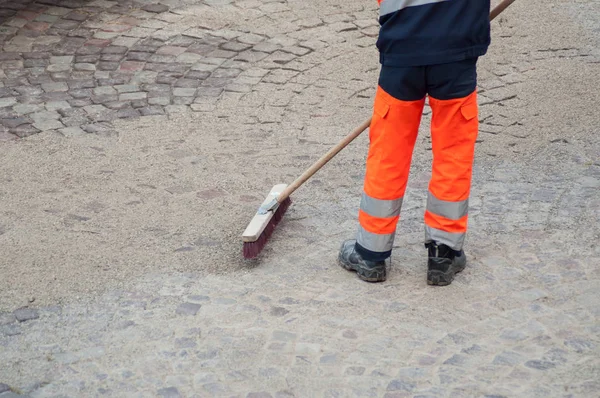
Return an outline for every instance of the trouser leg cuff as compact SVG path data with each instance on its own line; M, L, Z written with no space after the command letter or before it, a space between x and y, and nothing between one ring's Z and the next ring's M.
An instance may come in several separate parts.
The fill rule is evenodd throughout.
M374 252L367 249L363 247L358 243L356 243L355 248L358 254L360 254L363 259L367 261L379 262L384 261L391 256L392 251L380 252Z

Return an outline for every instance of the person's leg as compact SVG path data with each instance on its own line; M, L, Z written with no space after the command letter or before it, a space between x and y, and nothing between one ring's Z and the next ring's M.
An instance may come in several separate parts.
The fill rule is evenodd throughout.
M344 268L356 271L361 279L372 281L382 281L386 279L385 261L391 254L397 225L408 178L412 155L422 114L426 92L425 79L425 67L400 68L382 67L379 84L375 99L373 118L370 128L370 145L367 160L365 181L359 214L360 225L356 241L348 241L343 244L340 253L340 262Z
M433 155L432 175L429 187L427 206L425 214L425 243L429 250L428 273L428 283L434 285L446 285L452 282L455 273L460 272L466 266L466 257L462 249L467 230L468 208L475 144L478 133L478 111L476 89L476 58L449 64L431 66L427 68L427 81L432 111L431 131Z

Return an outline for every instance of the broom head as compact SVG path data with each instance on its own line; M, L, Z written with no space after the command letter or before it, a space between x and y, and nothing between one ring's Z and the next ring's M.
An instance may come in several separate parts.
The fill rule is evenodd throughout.
M243 252L244 258L249 259L256 258L265 246L268 240L274 231L277 225L282 219L284 215L291 203L291 199L288 198L267 211L263 211L265 207L272 203L277 197L287 186L286 184L281 184L273 187L260 209L255 215L247 227L243 234Z

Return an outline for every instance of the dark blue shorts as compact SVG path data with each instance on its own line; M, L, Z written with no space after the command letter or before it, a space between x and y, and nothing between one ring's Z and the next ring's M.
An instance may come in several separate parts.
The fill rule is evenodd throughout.
M466 97L476 89L477 79L476 65L478 58L472 58L466 60L444 64L410 67L397 67L383 66L380 73L379 85L382 89L395 98L405 101L413 101L422 99L427 95L440 100L447 100Z

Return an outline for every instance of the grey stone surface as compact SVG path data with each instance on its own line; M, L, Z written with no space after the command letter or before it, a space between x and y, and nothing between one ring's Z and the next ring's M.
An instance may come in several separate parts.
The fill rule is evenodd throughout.
M39 314L37 310L36 309L26 308L22 308L15 310L14 313L13 313L18 322L24 322L32 320L37 319L39 318Z
M199 310L202 306L200 304L190 303L181 303L177 308L176 313L182 315L196 315Z
M167 388L163 388L157 391L159 397L166 398L175 398L182 397L176 387L169 387Z
M0 397L3 398L29 398L29 396L27 395L23 395L12 392L5 392L7 393L0 394Z
M16 318L14 314L5 312L0 312L0 325L4 325L9 324L16 322Z
M593 397L599 389L598 216L598 101L598 2L518 1L493 26L494 45L479 63L480 133L473 178L465 271L448 288L434 289L426 286L422 225L431 165L431 108L425 108L388 281L377 285L364 284L335 264L339 242L355 234L368 137L366 132L293 195L294 203L257 261L241 261L241 232L272 185L293 180L319 156L370 115L377 78L377 4L353 0L344 3L257 1L40 1L0 2L0 100L1 180L0 205L0 379L20 393L36 397L124 396L327 397ZM38 309L38 320L19 322L12 311L27 304ZM54 131L36 129L46 122L66 126ZM4 142L15 134L25 139Z

